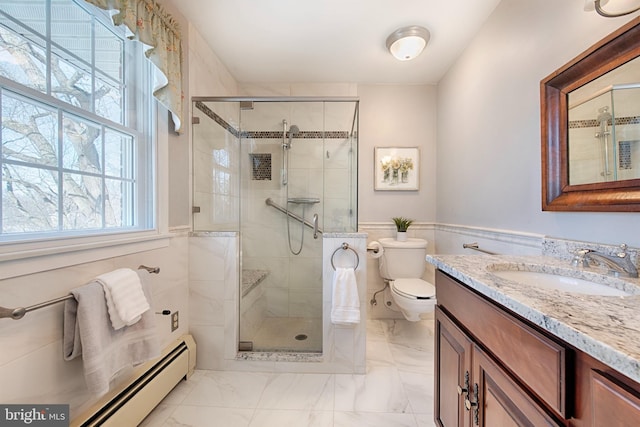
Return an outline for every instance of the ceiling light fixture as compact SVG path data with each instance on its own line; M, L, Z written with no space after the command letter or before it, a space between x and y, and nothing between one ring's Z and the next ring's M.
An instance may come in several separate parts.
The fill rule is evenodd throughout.
M386 41L387 50L397 59L403 61L414 59L416 57L421 53L428 42L430 38L430 33L426 28L419 26L409 26L400 28L389 35Z
M624 12L614 13L610 13L603 10L602 6L606 5L610 0L585 0L585 4L584 9L586 11L591 11L595 10L601 16L610 18L615 17L619 17L627 15L635 12L640 10L640 6L635 8L635 9Z

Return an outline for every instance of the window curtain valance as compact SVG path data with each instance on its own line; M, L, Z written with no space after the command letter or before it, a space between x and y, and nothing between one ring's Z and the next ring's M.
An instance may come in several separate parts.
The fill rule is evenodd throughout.
M132 32L131 38L139 41L150 47L145 53L147 57L157 68L162 74L160 81L154 89L154 97L172 113L176 131L180 131L183 98L181 65L182 61L181 32L178 23L154 0L84 0L104 10L116 11L112 18L116 26L123 24Z

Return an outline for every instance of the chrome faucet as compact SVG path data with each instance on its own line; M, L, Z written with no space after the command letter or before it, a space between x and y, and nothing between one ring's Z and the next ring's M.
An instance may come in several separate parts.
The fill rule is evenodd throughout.
M573 259L572 263L575 267L581 264L585 267L589 266L591 261L593 261L608 268L610 273L616 276L620 276L636 278L639 277L637 268L631 259L630 255L626 252L627 246L625 243L620 246L621 251L613 255L608 255L589 249L582 249L577 251Z

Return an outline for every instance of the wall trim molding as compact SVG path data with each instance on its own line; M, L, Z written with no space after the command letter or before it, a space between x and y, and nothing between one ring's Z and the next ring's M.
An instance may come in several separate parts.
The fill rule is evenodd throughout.
M431 231L455 234L476 238L538 249L542 247L545 235L541 234L516 231L511 230L490 228L453 224L442 224L430 222L414 222L411 226L411 230ZM361 222L357 225L360 231L395 231L395 225L390 222Z
M545 236L542 234L522 232L502 229L496 229L462 225L448 224L436 224L436 230L438 231L457 234L491 240L499 242L514 244L534 248L541 248Z
M359 231L368 230L395 230L396 228L393 222L386 221L388 222L359 222L358 227ZM414 222L411 226L412 231L416 229L422 230L434 230L437 224L429 222Z

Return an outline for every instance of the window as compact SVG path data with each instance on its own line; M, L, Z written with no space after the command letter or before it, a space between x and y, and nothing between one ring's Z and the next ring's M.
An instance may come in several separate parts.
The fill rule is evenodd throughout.
M125 30L113 26L108 14L80 0L0 0L0 166L2 170L0 216L0 241L14 241L28 239L145 230L153 228L153 198L151 149L152 94L149 62L144 59L141 44L126 39Z

